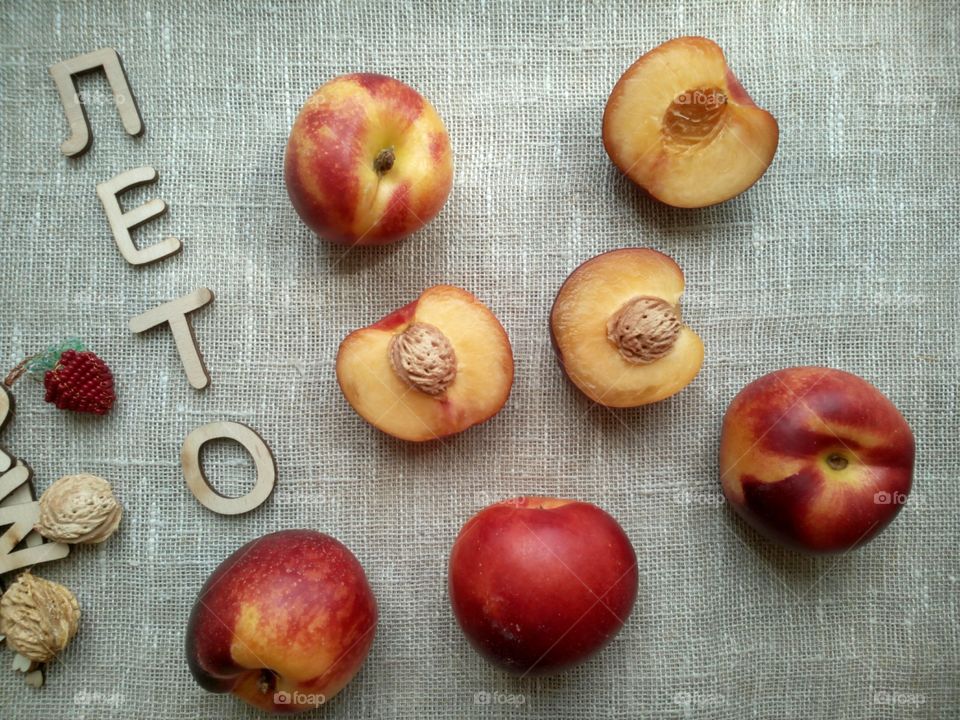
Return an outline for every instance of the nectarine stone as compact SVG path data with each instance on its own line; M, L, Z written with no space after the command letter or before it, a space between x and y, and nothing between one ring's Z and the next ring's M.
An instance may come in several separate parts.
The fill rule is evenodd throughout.
M571 273L557 294L550 317L551 337L561 365L570 380L592 401L611 407L631 407L659 401L678 392L693 380L702 366L704 351L700 338L681 321L679 302L684 289L684 276L678 265L666 255L648 248L627 248L602 254L587 261Z

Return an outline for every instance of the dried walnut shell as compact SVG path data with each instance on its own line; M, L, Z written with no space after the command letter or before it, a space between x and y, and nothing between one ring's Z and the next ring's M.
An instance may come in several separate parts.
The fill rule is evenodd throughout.
M61 477L43 493L39 501L39 520L35 528L41 535L53 541L74 544L103 542L116 531L122 516L122 508L113 495L110 484L102 478L88 474Z
M79 628L80 610L76 597L69 589L62 585L36 577L28 571L20 575L0 599L0 631L12 649L35 663L48 662L62 652Z

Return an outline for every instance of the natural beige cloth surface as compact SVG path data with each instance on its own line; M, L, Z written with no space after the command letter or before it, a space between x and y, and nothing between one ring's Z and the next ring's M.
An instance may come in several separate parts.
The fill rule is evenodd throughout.
M114 369L120 400L108 418L73 417L41 402L42 389L23 380L16 388L18 414L0 442L33 466L40 492L63 473L90 472L109 478L126 509L119 533L103 546L84 548L38 572L75 590L84 612L79 633L40 691L27 688L0 656L0 716L6 718L238 718L258 715L233 698L206 694L191 680L181 651L186 617L202 581L227 554L249 539L280 528L312 527L332 534L352 548L366 568L382 609L377 639L363 671L318 717L768 718L956 718L960 716L958 510L958 182L960 178L960 10L953 0L813 2L411 3L207 3L133 2L3 3L0 12L0 302L0 356L5 366L63 336L81 335ZM744 527L720 500L716 457L721 416L742 385L770 370L795 364L825 364L858 373L884 390L902 410L919 439L914 499L874 543L850 555L811 559L772 546ZM491 668L469 648L451 615L445 585L447 555L460 525L484 504L521 493L569 496L596 502L619 519L637 549L641 579L636 611L619 637L596 659L557 678L514 680ZM411 239L388 249L345 251L316 240L298 220L285 194L281 167L286 136L301 102L324 80L357 69L400 77L430 97L449 128L456 162L455 189L437 221ZM683 33L717 39L749 93L780 120L781 145L769 173L744 196L716 207L685 212L645 198L613 168L602 148L599 125L605 100L620 73L644 51ZM464 286L489 304L509 331L517 363L510 403L496 419L452 439L420 446L392 440L359 420L337 389L332 365L339 340L440 282ZM629 245L651 246L674 256L687 274L684 316L706 341L704 371L679 397L644 409L611 412L587 403L561 376L550 346L546 321L555 290L576 264L602 251ZM219 419L250 423L269 441L279 465L278 487L268 503L245 517L217 517L188 493L179 464L179 446L192 428ZM147 129L139 140L124 135L101 74L82 79L95 142L83 158L68 160L58 150L68 130L47 66L105 45L120 50ZM144 163L160 170L159 184L123 196L127 206L161 196L171 211L137 232L142 244L172 234L184 240L184 253L147 269L134 269L120 258L95 193L95 184ZM203 285L218 297L194 322L213 380L203 393L188 387L167 330L136 337L125 325L130 317ZM252 475L250 459L226 443L206 453L208 474L225 493L242 494Z

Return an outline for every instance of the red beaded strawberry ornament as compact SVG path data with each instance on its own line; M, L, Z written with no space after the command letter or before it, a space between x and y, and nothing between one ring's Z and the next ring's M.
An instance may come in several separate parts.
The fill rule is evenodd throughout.
M86 349L80 340L72 338L39 354L27 358L15 367L3 382L8 388L26 372L38 378L42 375L45 391L45 401L54 404L58 409L103 415L111 409L116 398L112 373L106 363L92 351Z

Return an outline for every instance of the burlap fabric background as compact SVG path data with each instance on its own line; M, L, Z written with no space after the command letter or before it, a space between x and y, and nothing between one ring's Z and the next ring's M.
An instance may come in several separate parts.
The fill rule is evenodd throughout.
M216 5L159 2L4 4L0 24L0 261L2 268L0 355L5 366L63 336L78 334L109 361L116 376L120 402L106 419L73 417L41 402L42 390L26 381L15 388L19 412L1 442L34 467L39 491L62 474L87 470L111 479L127 511L119 534L103 547L82 549L39 572L76 590L84 612L79 634L39 692L25 687L0 657L0 716L7 718L240 718L257 714L232 697L206 694L191 680L181 651L186 617L202 581L223 558L245 541L280 528L316 527L343 540L363 562L380 603L381 620L373 651L358 678L315 717L772 718L955 718L960 716L958 509L958 182L960 178L960 12L955 2L727 2L378 4ZM728 402L743 384L772 369L813 362L851 370L880 386L902 410L918 437L915 495L895 523L872 544L848 556L812 559L778 549L744 527L720 501L716 455L720 420ZM557 678L514 680L487 666L467 645L451 615L445 588L447 554L462 522L491 501L521 494L571 496L595 502L619 518L638 551L642 578L636 612L617 640L594 660ZM288 131L307 94L331 76L362 69L396 75L429 96L448 125L456 160L455 188L441 216L423 232L393 248L348 252L317 241L297 219L284 190L280 164ZM646 49L681 34L704 34L718 40L745 86L781 123L781 146L770 172L744 197L697 212L669 209L645 198L615 171L601 147L600 120L606 97L621 72ZM471 289L497 312L513 341L517 374L509 404L495 420L452 439L419 446L395 441L361 422L337 389L332 362L340 339L443 281ZM546 319L555 290L576 264L602 251L629 245L649 245L674 256L687 273L685 316L706 341L703 373L680 396L646 409L613 412L588 404L561 376L550 347ZM203 510L183 484L178 449L191 428L224 418L257 428L276 452L280 481L270 501L248 516L228 518ZM95 137L91 152L74 161L59 154L68 129L47 66L104 45L119 49L147 125L142 139L124 135L101 74L81 81ZM115 249L94 184L143 163L160 170L159 185L125 195L127 206L157 195L169 203L170 214L138 231L142 243L173 233L186 243L183 254L142 270L127 265ZM188 387L167 330L135 337L125 325L131 316L205 284L218 298L194 323L214 381L204 393ZM237 494L249 486L253 465L226 442L206 453L208 473L222 491Z

